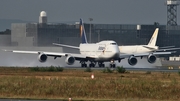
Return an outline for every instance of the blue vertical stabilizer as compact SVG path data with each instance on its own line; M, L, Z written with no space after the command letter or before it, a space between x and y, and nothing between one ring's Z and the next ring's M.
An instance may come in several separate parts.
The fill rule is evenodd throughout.
M84 20L80 19L80 33L82 40L81 44L82 43L87 43L87 40L85 31L83 21Z

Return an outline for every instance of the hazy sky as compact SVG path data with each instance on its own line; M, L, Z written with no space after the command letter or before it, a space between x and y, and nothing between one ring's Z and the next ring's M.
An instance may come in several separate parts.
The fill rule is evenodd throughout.
M39 18L39 13L43 10L47 12L49 22L54 22L75 21L79 21L79 18L83 18L85 22L89 22L88 18L93 18L93 22L91 23L98 23L125 24L153 24L154 22L158 22L161 24L166 24L167 20L167 8L165 5L165 1L167 0L0 0L0 19L19 19L27 21L32 21L37 22ZM180 24L180 13L178 13L178 24ZM178 11L180 12L180 7L178 7Z

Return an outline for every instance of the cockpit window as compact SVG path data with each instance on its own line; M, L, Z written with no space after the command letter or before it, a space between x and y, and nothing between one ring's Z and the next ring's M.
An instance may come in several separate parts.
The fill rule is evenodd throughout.
M109 43L112 45L118 45L115 43Z

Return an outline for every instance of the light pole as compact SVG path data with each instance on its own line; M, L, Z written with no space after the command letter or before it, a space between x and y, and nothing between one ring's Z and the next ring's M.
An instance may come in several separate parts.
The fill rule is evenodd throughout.
M91 21L93 21L93 18L89 18L90 24L90 28L89 37L89 41L91 44Z
M100 40L100 30L98 30L98 43Z

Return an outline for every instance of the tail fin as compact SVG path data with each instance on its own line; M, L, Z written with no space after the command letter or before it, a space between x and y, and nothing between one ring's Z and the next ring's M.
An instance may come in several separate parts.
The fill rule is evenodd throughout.
M81 44L82 43L87 43L87 40L85 31L83 21L84 20L80 19L80 33L82 40Z
M155 30L153 35L150 40L148 44L150 46L155 46L156 44L158 34L159 28L155 28L157 29Z

